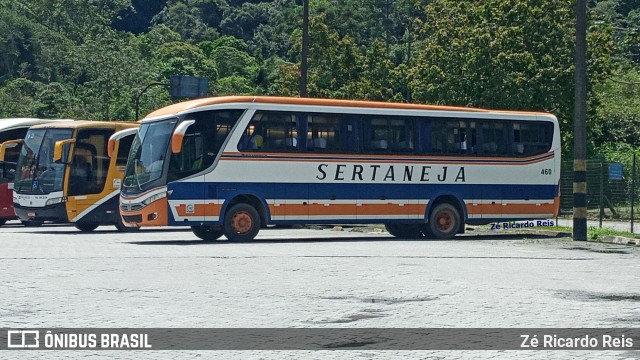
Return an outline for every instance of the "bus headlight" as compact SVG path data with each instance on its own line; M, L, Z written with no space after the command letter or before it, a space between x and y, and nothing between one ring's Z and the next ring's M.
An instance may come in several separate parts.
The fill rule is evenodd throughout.
M146 206L152 203L165 197L166 197L166 192L163 191L163 192L153 195L142 201L142 203Z
M64 198L62 197L55 197L57 198L52 198L47 200L45 204L45 206L49 206L58 204L63 202Z

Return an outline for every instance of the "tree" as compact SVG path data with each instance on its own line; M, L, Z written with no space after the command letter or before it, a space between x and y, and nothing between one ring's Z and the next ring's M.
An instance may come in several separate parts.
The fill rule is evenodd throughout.
M619 68L617 75L596 86L595 90L599 100L591 126L592 136L596 144L619 142L628 144L636 147L640 147L640 72L636 67Z
M424 8L426 20L421 33L421 52L416 63L410 70L412 78L410 85L415 99L421 102L504 109L546 111L555 113L559 118L567 146L571 137L573 107L574 31L574 0L492 0L484 2L461 2L453 0L435 0ZM596 83L608 72L611 39L604 30L591 28L589 59L590 82Z
M155 51L153 61L159 70L160 74L159 79L169 79L171 75L189 75L199 77L206 77L211 81L217 80L217 73L215 61L207 57L199 47L190 44L179 42L171 42L162 45Z
M168 5L157 15L153 18L152 22L157 25L163 24L181 35L182 39L187 42L196 43L205 40L213 40L220 34L213 28L209 28L204 22L201 12L199 8L190 4L179 1L169 1Z

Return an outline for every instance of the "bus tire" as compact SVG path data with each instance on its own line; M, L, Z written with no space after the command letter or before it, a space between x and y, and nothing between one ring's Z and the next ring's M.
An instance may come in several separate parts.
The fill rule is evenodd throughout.
M204 241L214 241L219 239L223 234L223 232L220 227L214 226L191 226L193 233L199 238Z
M405 239L414 239L422 237L422 229L420 224L394 223L388 223L390 224L385 224L385 228L389 233L395 237Z
M430 215L428 224L431 235L435 238L440 239L451 239L457 234L461 224L461 216L457 208L449 203L441 203L436 205Z
M28 227L38 227L42 226L43 222L42 221L34 220L22 220L21 222L23 226Z
M98 227L98 224L94 223L75 223L74 226L79 230L83 232L90 232L94 230Z
M3 226L6 222L8 220L4 219L0 219L0 226Z
M119 218L115 224L115 226L118 232L135 232L139 230L141 228L137 227L128 227L123 223L121 218L119 216Z
M248 204L242 203L234 205L226 212L223 227L223 231L228 240L236 242L241 242L252 241L259 232L261 225L260 217L255 208Z

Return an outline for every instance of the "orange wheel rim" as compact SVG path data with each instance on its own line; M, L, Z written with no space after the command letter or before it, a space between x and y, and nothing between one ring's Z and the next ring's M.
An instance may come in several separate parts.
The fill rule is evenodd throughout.
M454 217L451 211L445 210L438 212L438 213L436 217L436 222L438 230L442 232L448 232L452 230L453 230L454 224Z
M234 214L231 220L231 226L234 233L239 234L245 234L250 232L253 227L253 218L247 211L241 211Z

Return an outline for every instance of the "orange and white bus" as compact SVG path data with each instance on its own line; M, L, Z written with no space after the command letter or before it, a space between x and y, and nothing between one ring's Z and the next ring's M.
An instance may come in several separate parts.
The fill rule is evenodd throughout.
M457 107L338 100L240 96L206 98L179 103L157 110L143 119L130 153L120 199L120 211L126 226L191 226L197 237L212 241L224 235L231 241L251 241L266 224L383 223L391 234L400 237L421 237L450 238L464 231L464 224L480 224L498 221L553 218L557 213L559 201L560 141L558 122L553 115L545 113L502 111Z
M31 127L22 142L22 147L17 165L14 187L14 206L16 214L22 221L38 224L46 221L67 223L71 222L82 231L91 231L100 225L114 225L120 230L128 230L121 223L118 211L118 197L128 155L134 134L121 140L114 152L115 156L109 158L107 149L109 137L117 131L138 127L139 123L121 122L77 121L62 121Z

